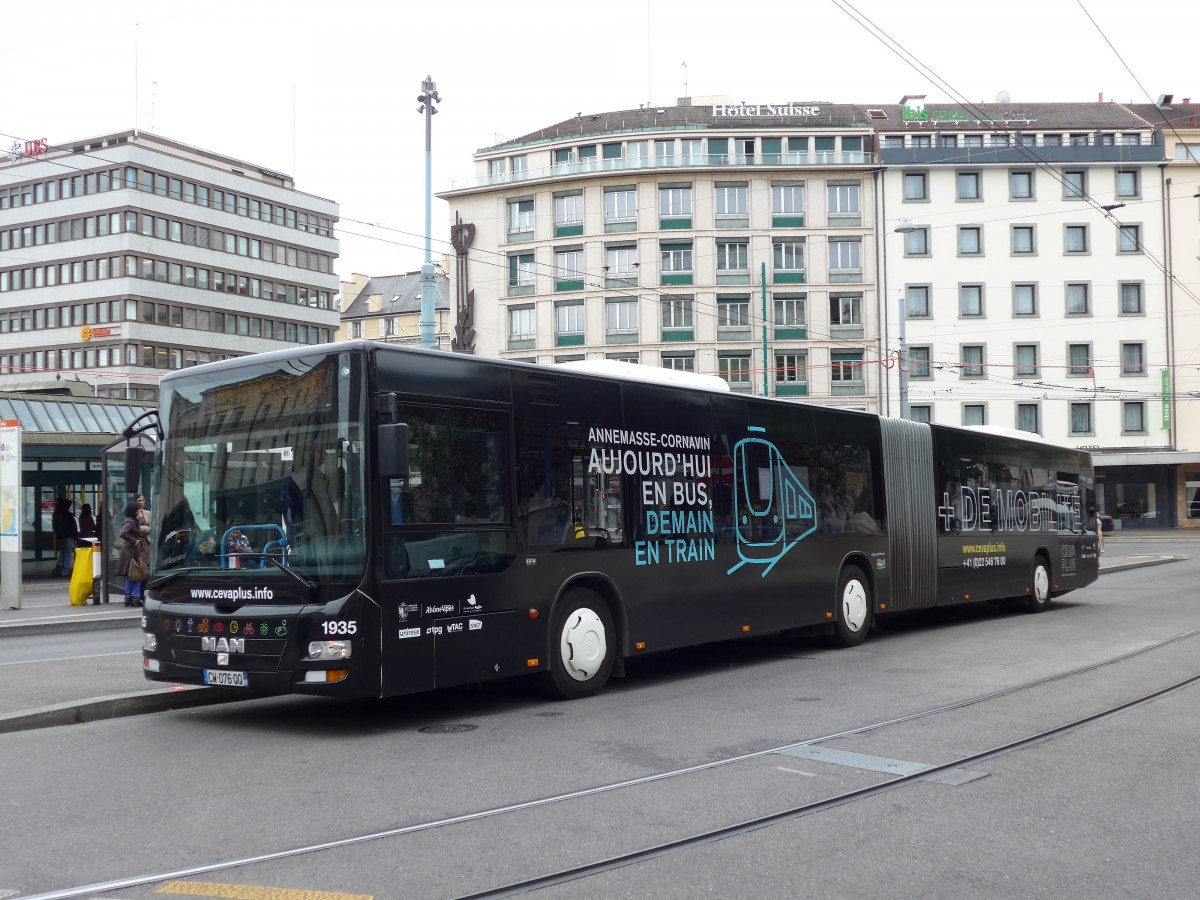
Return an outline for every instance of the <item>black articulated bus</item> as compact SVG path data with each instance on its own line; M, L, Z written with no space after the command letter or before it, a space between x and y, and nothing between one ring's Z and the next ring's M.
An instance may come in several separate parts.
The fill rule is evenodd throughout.
M154 555L144 611L144 673L151 680L334 696L388 696L532 672L560 697L580 697L596 691L632 657L680 647L793 629L823 630L844 646L862 642L876 616L934 606L1001 600L1044 611L1054 597L1097 578L1099 545L1092 523L1093 472L1089 454L1008 433L936 426L813 405L736 395L719 380L615 362L611 370L525 364L359 341L254 355L173 372L162 380L150 490ZM127 472L139 471L136 448L123 460Z

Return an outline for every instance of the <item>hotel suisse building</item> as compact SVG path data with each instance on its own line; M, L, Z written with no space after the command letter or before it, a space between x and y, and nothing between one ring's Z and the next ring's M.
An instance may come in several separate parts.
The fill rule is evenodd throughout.
M0 390L20 390L65 377L89 382L96 396L143 400L157 400L158 382L164 371L283 346L329 341L336 335L339 319L336 307L338 243L333 230L339 212L336 203L296 191L292 177L150 134L129 131L54 146L38 140L16 145L0 161Z
M438 195L450 202L452 218L475 228L474 241L458 271L469 283L478 353L543 362L603 357L686 371L720 374L734 390L877 410L881 391L878 341L880 337L875 226L878 178L872 128L859 107L824 104L737 105L685 100L676 105L579 116L476 154L478 178Z
M675 105L578 116L476 153L476 178L444 192L457 233L470 228L474 243L461 247L452 290L468 310L477 335L476 352L544 363L599 356L722 376L737 391L901 414L901 369L910 417L948 424L978 424L1023 429L1096 454L1101 501L1126 527L1200 523L1199 429L1180 422L1195 416L1173 373L1198 343L1170 266L1198 249L1195 190L1170 189L1168 148L1182 155L1176 166L1194 164L1168 120L1186 127L1188 115L1168 103L928 104L912 95L897 104L731 103L723 98L683 98Z

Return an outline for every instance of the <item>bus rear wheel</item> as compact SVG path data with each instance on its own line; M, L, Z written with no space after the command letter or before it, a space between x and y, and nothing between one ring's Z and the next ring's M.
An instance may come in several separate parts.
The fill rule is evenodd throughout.
M836 644L843 647L857 646L863 643L870 629L872 618L872 605L871 590L864 574L858 567L847 566L842 572L838 582L837 599L833 637Z
M1027 602L1027 608L1030 612L1037 613L1043 612L1049 608L1051 603L1050 575L1048 561L1043 555L1037 555L1032 566L1030 590Z
M574 589L565 596L555 616L551 637L550 670L544 674L542 685L551 695L565 699L578 699L599 691L607 681L613 669L615 649L615 632L612 617L607 605L595 592L585 589Z

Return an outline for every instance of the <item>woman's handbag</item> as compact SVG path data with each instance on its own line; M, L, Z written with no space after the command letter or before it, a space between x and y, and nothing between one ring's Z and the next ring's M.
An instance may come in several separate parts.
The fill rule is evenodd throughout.
M137 557L133 557L130 561L127 573L127 578L132 581L143 581L147 579L149 574L149 569L147 564L143 562Z

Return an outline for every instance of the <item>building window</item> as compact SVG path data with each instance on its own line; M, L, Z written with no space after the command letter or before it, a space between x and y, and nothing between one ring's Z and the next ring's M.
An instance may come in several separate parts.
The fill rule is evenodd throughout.
M960 317L978 317L984 315L983 300L983 284L969 284L960 286L959 290L960 296Z
M793 352L775 353L775 379L777 388L783 386L794 387L806 384L807 380L807 357L805 353Z
M1086 197L1086 170L1068 170L1063 172L1064 198L1069 199L1082 199Z
M748 252L748 243L744 241L730 242L718 241L716 245L716 252L717 272L722 273L729 273L734 272L743 273L749 271Z
M928 379L932 377L931 362L931 348L927 346L911 346L907 348L907 362L908 372L910 379Z
M1120 198L1127 198L1136 197L1140 196L1139 170L1118 170L1116 174L1116 196Z
M555 307L556 323L556 335L560 337L566 336L575 337L583 337L585 327L585 309L583 303L571 303L567 304L561 304Z
M532 234L534 227L534 202L531 198L526 200L508 200L508 231L509 235L524 234Z
M982 243L981 228L977 226L960 226L958 230L958 249L959 255L982 255Z
M796 273L803 272L805 268L805 243L804 239L790 239L776 239L773 243L773 268L776 273Z
M788 296L775 295L773 303L774 309L774 323L777 328L794 328L801 329L806 327L806 295Z
M1086 315L1090 314L1089 284L1084 283L1072 283L1066 285L1066 315Z
M509 312L509 341L530 341L534 339L536 334L536 323L535 308L531 306L525 307L510 307Z
M1088 238L1088 230L1086 225L1067 225L1065 233L1065 243L1064 248L1066 253L1071 254L1085 254L1089 251Z
M635 222L637 217L637 206L636 189L630 188L610 190L605 192L605 223Z
M750 369L750 359L749 354L731 354L723 353L718 356L718 375L727 382L732 390L745 392L751 390Z
M1016 406L1016 425L1017 429L1033 433L1040 433L1039 414L1039 406L1035 403L1018 403Z
M830 274L861 274L861 240L834 240L828 240Z
M1140 375L1145 374L1145 353L1144 344L1139 342L1126 342L1121 344L1121 369L1122 375Z
M1194 161L1200 161L1200 144L1193 144L1177 143L1175 146L1175 159L1183 161L1189 160Z
M535 272L534 253L514 254L508 257L509 274L508 285L510 294L517 290L532 292L535 282Z
M917 227L911 232L905 233L905 256L929 256L928 233L928 227Z
M828 225L833 226L848 226L861 224L860 193L860 186L858 182L849 183L841 182L830 182L827 187L828 203Z
M985 415L985 406L982 404L963 404L962 409L962 424L965 426L981 426L986 424Z
M749 309L749 302L747 298L741 297L732 297L728 298L718 298L718 315L717 319L718 331L722 329L736 329L741 330L748 329L750 324Z
M608 299L606 303L606 333L610 335L618 334L623 335L636 335L638 331L638 301L634 299Z
M695 372L695 359L694 352L682 353L666 353L664 352L661 357L662 367L669 370L683 372Z
M985 349L983 345L963 345L960 349L960 376L966 378L983 378L985 373Z
M661 270L663 274L676 274L691 273L693 264L692 259L692 243L668 244L663 243L661 247Z
M616 279L627 280L636 278L638 266L636 244L627 246L614 246L606 247L606 260L605 275L607 279Z
M1031 225L1012 226L1011 235L1012 244L1011 249L1012 254L1033 254L1035 250L1034 236L1035 232L1035 227Z
M834 384L845 384L849 383L862 384L863 380L862 364L863 356L862 351L834 351L831 356L831 379Z
M926 318L931 315L930 302L930 285L911 285L906 287L905 298L905 318Z
M957 176L957 196L959 200L976 200L981 199L980 183L981 175L979 172L960 172Z
M830 294L831 324L835 326L862 326L862 299L861 294Z
M1069 406L1069 425L1070 433L1074 435L1089 434L1093 432L1092 421L1092 404L1088 402L1071 402Z
M718 184L715 188L716 216L720 218L745 218L748 214L747 199L748 185L744 184Z
M360 320L350 322L349 334L352 339L359 339L363 338L363 322Z
M1037 316L1037 284L1013 284L1013 316Z
M660 304L662 320L662 328L664 332L686 330L689 334L693 328L693 298L689 296L667 296L662 299Z
M584 273L584 251L580 248L555 251L555 268L556 290L579 290L583 289Z
M1138 253L1142 252L1141 238L1141 226L1137 224L1121 224L1118 229L1118 252L1123 253Z
M798 217L804 215L804 186L801 182L797 184L773 184L771 190L773 216L794 216Z
M909 420L928 424L932 422L932 410L931 406L922 404L923 405L911 405L909 411ZM943 135L943 140L948 136Z
M666 187L660 188L660 217L664 219L673 218L686 218L692 215L692 187Z
M1143 303L1143 285L1139 282L1121 282L1120 287L1120 314L1125 315L1139 315L1144 312Z
M1123 433L1130 434L1146 432L1145 411L1145 404L1141 401L1125 401L1122 405L1122 423Z
M1068 345L1068 362L1067 375L1075 377L1086 377L1092 375L1092 369L1090 351L1090 344L1084 343L1074 343Z
M1039 376L1038 353L1038 344L1017 344L1014 349L1014 375L1018 377L1035 377Z
M904 176L904 200L909 201L922 201L928 199L927 182L929 173L923 172L906 172Z
M1033 198L1033 172L1026 170L1010 172L1010 199L1017 200Z
M555 205L555 228L581 226L583 222L583 193L577 193L554 197Z

